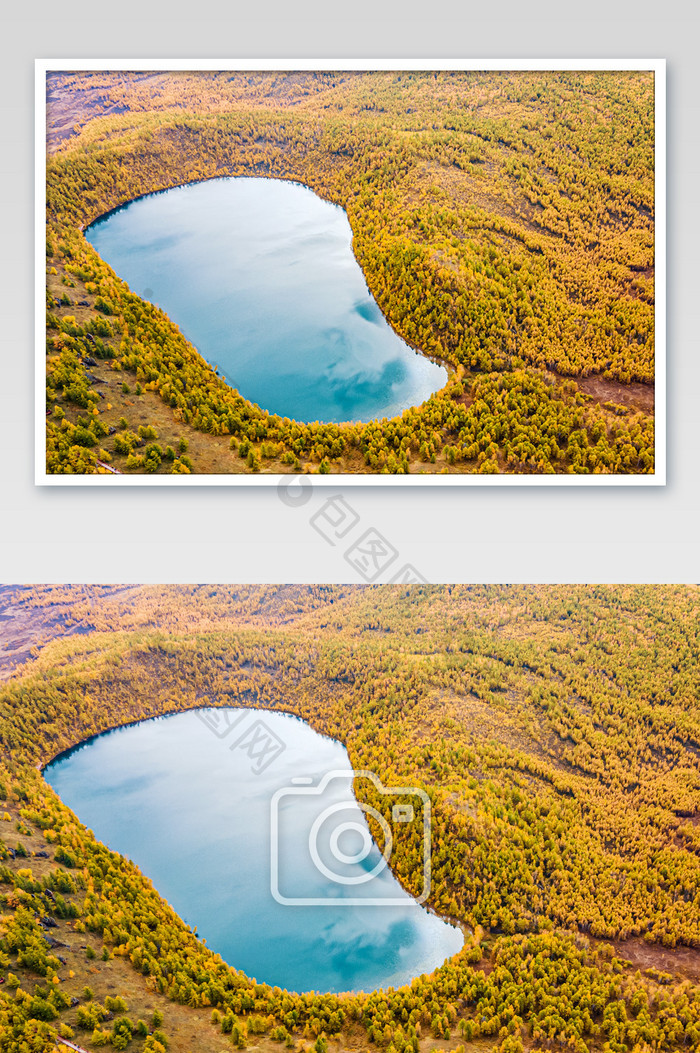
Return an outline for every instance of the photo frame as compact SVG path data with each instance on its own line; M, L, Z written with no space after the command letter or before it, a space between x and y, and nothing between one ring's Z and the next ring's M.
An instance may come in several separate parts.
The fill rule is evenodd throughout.
M275 485L281 475L313 474L316 484L337 485L663 485L666 481L665 392L665 64L663 60L40 60L36 62L36 465L35 480L38 485ZM440 167L445 158L440 152L452 150L451 138L458 142L451 156L453 162L445 172L440 169L432 190L423 202L420 195L415 214L406 212L407 188L392 218L401 226L410 221L411 228L404 244L427 247L412 270L392 275L387 269L398 258L396 245L382 257L381 252L367 288L368 304L373 304L394 337L408 348L409 354L424 363L430 358L430 349L423 355L420 339L409 338L406 332L415 330L415 306L420 301L420 288L414 279L422 264L428 260L432 269L427 272L431 294L422 298L428 302L420 333L432 333L437 312L442 309L441 323L444 323L434 346L443 352L432 356L446 370L447 382L433 393L427 413L414 413L410 403L402 413L408 413L408 426L403 426L401 413L364 421L359 425L333 420L317 426L313 420L300 420L297 430L304 434L295 442L289 437L296 430L284 421L296 423L293 411L283 414L271 407L275 423L270 427L266 407L246 397L242 383L240 391L221 376L230 369L218 369L214 353L209 362L199 341L184 341L198 361L198 385L217 388L222 394L218 402L208 394L198 406L193 418L178 423L192 436L213 448L207 413L217 427L221 426L221 415L215 407L226 404L232 390L241 396L223 425L224 431L216 435L217 451L194 462L187 452L188 437L179 436L179 448L174 438L178 428L166 429L150 422L146 413L143 422L140 413L129 419L126 411L117 417L117 407L111 410L113 421L103 406L111 403L104 390L115 391L119 402L119 376L112 376L113 367L127 358L135 368L122 373L130 378L122 381L122 387L148 388L149 383L155 385L147 394L154 405L173 378L173 370L165 379L161 368L155 381L138 379L144 363L123 351L131 338L118 307L115 315L94 310L99 297L99 281L93 291L82 296L82 305L76 308L68 286L61 293L69 303L53 313L59 329L48 331L49 339L57 338L60 346L54 346L49 353L60 356L68 345L69 355L75 352L84 375L96 368L105 372L92 386L93 396L84 396L87 406L70 406L66 414L64 392L70 383L62 387L64 376L52 377L56 384L49 390L60 393L53 403L46 397L46 319L45 316L47 258L44 217L47 203L47 175L52 171L52 161L47 166L46 129L55 100L47 102L47 78L61 74L85 74L86 77L123 73L136 78L152 74L156 84L163 75L172 73L174 77L201 74L204 78L218 73L248 78L257 94L256 107L259 112L263 105L258 98L261 78L279 78L284 73L287 79L302 78L299 93L309 91L308 76L328 77L332 73L346 74L354 88L364 77L415 75L419 89L417 95L430 99L439 89L426 83L426 78L433 77L435 86L466 76L486 78L513 75L553 79L571 75L573 85L577 76L647 73L653 78L653 224L632 231L630 237L624 228L624 216L609 238L607 236L605 251L613 253L605 258L597 246L584 247L580 231L572 235L572 252L557 259L551 245L557 237L565 243L566 237L530 220L519 224L518 209L527 198L521 196L513 206L513 183L521 184L533 196L532 186L524 169L516 171L514 156L505 156L512 147L500 136L509 121L524 129L530 118L523 111L516 119L511 116L500 125L487 115L488 128L479 125L479 142L487 144L484 154L475 155L461 167L464 135L470 135L471 121L482 105L477 98L466 112L450 112L440 126L427 130ZM519 299L516 313L523 310L512 324L512 331L501 326L503 345L511 343L518 353L492 348L505 315L498 303L495 322L489 321L491 348L485 349L483 362L474 351L482 342L480 333L466 333L468 321L474 330L474 318L479 317L480 303L461 291L460 280L466 282L465 290L486 287L512 289L519 295L525 287L515 277L530 253L534 257L546 256L544 242L554 254L538 273L552 279L557 298L568 281L577 286L577 296L592 273L604 272L609 285L606 304L613 302L609 294L617 280L630 292L624 304L623 318L612 339L619 352L613 365L600 371L602 361L600 348L585 362L585 332L592 326L592 346L610 327L603 301L595 302L580 310L572 293L572 307L563 322L561 333L573 333L576 325L580 327L576 352L569 361L562 336L558 352L546 351L555 357L540 369L532 356L540 355L541 347L536 334L523 352L522 333L518 329L528 309L534 317L542 306L543 314L556 315L556 297L549 303L545 294L539 308L534 297L523 306ZM101 129L92 140L87 139L80 155L87 167L100 152L114 161L116 149L128 152L128 142L154 134L146 125L152 117L154 128L177 128L181 115L168 108L152 112L114 104L103 107L109 112L98 116L88 109L81 117L81 136L88 130ZM128 180L129 159L124 153L117 182L122 181L107 202L116 210L135 199L163 189L248 173L255 177L266 174L270 182L277 181L278 174L288 183L302 183L291 164L283 171L278 160L268 161L268 171L253 166L252 154L241 161L241 172L224 167L218 172L202 166L201 180L186 178L192 175L192 156L187 172L174 172L165 178L140 177ZM649 373L649 354L636 355L636 340L640 349L653 339L653 413L645 413L638 405L614 401L626 383L618 377L636 375L627 368ZM560 191L544 188L540 201L536 195L532 207L541 212L552 209L549 220L556 227L560 220L575 226L576 208L557 214L556 203L542 205ZM345 135L337 156L342 159L347 146L347 130L337 117L342 112L346 97L342 96L338 102L338 90L335 88L334 126L320 121L324 135ZM375 250L370 241L380 231L383 237L386 229L380 222L372 235L366 234L354 213L352 232L357 237L359 228L363 238L362 274L367 278L368 262ZM78 196L89 214L103 215L100 192L87 182ZM86 341L103 340L98 331L100 326L111 331L107 342L112 359L98 360L89 355ZM403 156L386 130L397 115L385 117L386 106L378 104L379 122L370 125L391 140L391 158ZM75 203L63 213L58 209L58 220L67 224L79 238L83 238L85 224L75 212ZM156 309L147 325L167 324L170 333L180 329L171 317L168 303ZM499 408L501 402L517 401L525 386L527 405L515 421ZM393 308L398 289L406 287L406 274L412 275L409 284L415 299L395 315ZM407 148L409 169L415 170L419 163L431 171L424 142L413 153ZM63 432L78 431L77 454L62 458ZM111 271L110 281L150 311L154 306L128 289L118 272ZM450 292L465 296L472 307L450 316ZM500 157L496 191L489 185L484 189L482 167L488 172L495 165L494 157ZM448 212L459 195L470 194L477 183L480 197L467 199L466 195L451 216L440 218L440 208ZM465 258L464 242L472 241L475 257L466 262L475 266L466 269L471 278L464 278L461 269ZM611 181L611 202L619 190L625 200L634 200L634 180L617 191ZM581 376L557 371L559 352L566 363L562 368L574 369L576 354L579 354ZM68 140L80 142L81 137L72 138L69 107L61 114ZM129 440L121 443L121 453L109 445L115 433L128 433ZM475 223L469 230L461 229L457 237L454 216L459 214L462 222ZM577 194L575 175L564 185L563 201L572 190ZM566 263L579 259L580 272L567 276ZM53 460L47 447L47 420L51 442L60 451ZM108 433L96 435L92 418L100 418ZM438 234L424 233L430 227L429 215L437 215ZM304 379L312 393L320 384L313 374ZM610 464L622 463L621 449L626 451L627 462L622 470L611 470ZM577 432L585 433L582 440L589 452L581 453L577 447ZM73 316L75 336L66 330L65 316ZM370 107L361 94L352 96L354 105ZM236 433L239 410L246 418L246 427ZM250 438L251 419L264 436ZM420 178L415 177L420 189L430 177L421 169ZM446 234L453 233L454 257L450 256ZM642 215L649 211L642 201L631 204ZM381 193L401 197L393 183ZM546 420L532 427L529 421L540 412ZM529 276L527 290L537 289L536 274ZM645 297L653 299L652 318L643 303ZM522 99L507 100L512 109L524 106ZM411 133L394 129L391 134L411 139ZM605 182L596 184L597 201L604 192ZM267 100L265 117L278 113ZM85 319L92 319L95 332L86 332ZM358 390L357 382L346 385L351 396ZM52 186L60 192L61 184L54 172ZM585 180L582 198L584 209L592 203L586 199ZM110 463L98 455L103 449L102 438ZM589 394L597 377L601 389ZM458 356L471 354L468 367ZM539 135L537 127L526 129L526 134ZM486 311L495 298L483 298ZM445 423L452 416L456 422L451 430ZM640 142L651 157L650 142ZM599 257L590 265L586 253ZM451 179L459 190L450 190L447 184ZM207 111L211 115L225 113L222 109ZM288 111L293 108L289 99L283 99ZM137 182L143 193L132 194ZM84 366L91 357L97 367ZM214 463L216 470L206 470L207 463ZM508 187L501 177L507 169ZM535 173L535 181L542 183L541 173ZM586 391L577 381L586 380ZM562 119L576 125L573 117ZM383 293L379 292L381 281L385 281ZM181 398L170 391L171 400ZM556 448L556 454L541 451ZM415 124L413 115L404 119ZM596 443L601 445L601 454L596 451ZM637 147L630 143L630 155ZM172 464L183 471L171 471ZM644 317L648 328L642 332ZM160 458L153 471L150 465ZM459 332L462 343L455 344ZM373 164L382 167L375 156ZM278 386L285 387L284 376ZM477 231L472 240L466 236ZM377 306L376 293L382 300ZM474 168L464 176L464 169ZM497 433L491 438L489 428ZM606 266L598 267L601 258ZM433 443L430 434L438 436ZM638 382L628 381L633 388ZM188 134L197 134L189 127ZM486 207L491 201L492 212ZM611 388L615 397L608 396Z

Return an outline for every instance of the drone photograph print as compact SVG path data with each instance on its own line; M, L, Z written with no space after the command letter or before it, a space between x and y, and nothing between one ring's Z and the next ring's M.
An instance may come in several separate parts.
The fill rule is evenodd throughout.
M29 585L0 587L0 1049L5 1053L88 1053L100 1049L133 1053L696 1053L700 1048L700 614L697 585L442 585Z
M663 484L665 480L665 67L663 61L392 63L228 62L37 62L37 308L36 481L43 484L270 484L284 474L314 474L321 482L446 484Z

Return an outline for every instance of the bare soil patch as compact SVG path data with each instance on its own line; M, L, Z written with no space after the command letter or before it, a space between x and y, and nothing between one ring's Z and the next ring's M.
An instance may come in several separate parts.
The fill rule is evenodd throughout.
M120 104L110 97L110 92L106 85L100 90L78 88L70 82L70 76L63 73L47 73L47 151L52 154L66 141L74 136L93 118L126 112L130 107L126 104ZM162 79L163 74L153 73L120 72L117 77L126 84L141 81Z
M612 402L653 416L655 406L655 389L653 385L640 383L634 383L626 384L599 376L590 376L585 378L575 378L579 388L599 403Z
M700 948L680 947L671 948L649 943L637 936L624 941L611 941L618 957L633 964L641 970L656 969L687 979L700 980Z
M61 603L50 604L40 607L24 606L22 601L25 588L18 586L0 586L0 682L12 676L16 668L34 658L35 651L51 640L66 636L90 632L92 627L81 622L73 622L70 618L70 605ZM107 585L106 591L115 592L127 591L131 587L115 586L111 588Z

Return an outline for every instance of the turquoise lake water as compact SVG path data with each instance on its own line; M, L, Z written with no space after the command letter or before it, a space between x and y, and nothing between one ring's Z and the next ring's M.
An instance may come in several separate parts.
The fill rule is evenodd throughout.
M410 406L419 405L447 382L447 370L415 352L394 333L369 292L351 247L352 233L344 210L321 199L306 186L277 179L237 177L210 180L139 198L91 225L85 232L88 241L135 293L161 307L203 355L241 394L268 411L302 421L364 421L397 415Z
M435 968L463 947L462 932L427 911L399 887L387 864L392 830L380 849L371 838L365 816L353 795L349 760L343 745L319 734L300 719L281 713L243 709L219 709L182 713L139 723L98 736L58 758L44 770L44 777L80 820L113 850L130 857L178 913L228 963L260 981L297 991L369 990L402 984ZM416 797L415 822L422 822L421 800ZM396 821L408 821L404 810Z

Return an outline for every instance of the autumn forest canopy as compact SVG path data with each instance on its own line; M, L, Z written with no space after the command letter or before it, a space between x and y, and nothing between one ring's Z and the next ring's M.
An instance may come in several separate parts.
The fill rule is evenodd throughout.
M57 1034L86 1048L180 1051L289 1048L303 1053L562 1050L648 1053L700 1048L700 718L699 713L700 619L695 586L315 586L59 586L2 588L0 686L0 1049L50 1051ZM66 808L42 778L41 768L58 753L101 731L144 718L205 706L241 706L291 712L346 746L353 768L374 770L384 786L419 786L430 798L433 817L431 909L463 927L465 948L433 973L399 989L364 995L292 994L250 978L212 953L129 861L106 847ZM391 867L404 888L415 894L423 875L411 839L397 843ZM380 811L391 806L364 781L355 792Z
M183 473L296 472L645 474L654 471L654 74L640 71L122 73L114 72L48 74L47 267L47 470L51 473ZM223 380L161 310L136 296L87 243L82 230L95 219L143 194L215 176L274 176L301 182L346 211L353 233L353 249L372 294L395 331L414 348L448 366L449 383L426 402L394 418L362 424L303 423L268 414Z

